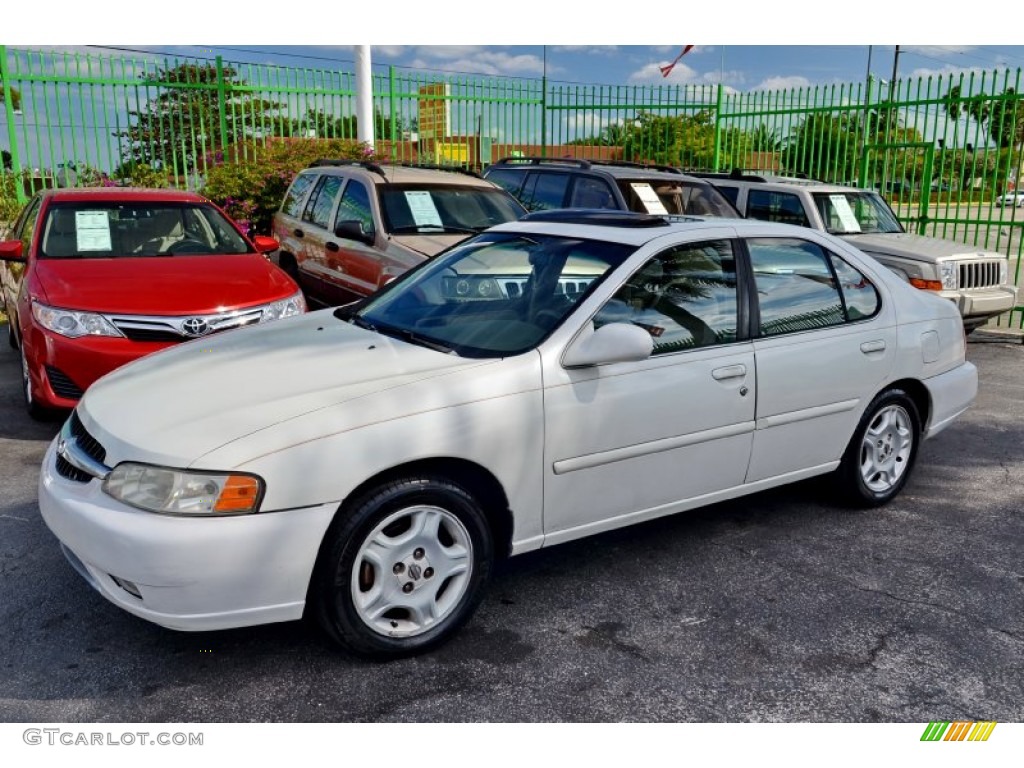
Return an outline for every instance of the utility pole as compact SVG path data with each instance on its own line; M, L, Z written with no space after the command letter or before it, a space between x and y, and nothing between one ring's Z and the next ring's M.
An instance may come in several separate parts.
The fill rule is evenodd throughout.
M375 133L374 122L371 59L371 47L367 45L361 45L356 47L356 78L357 82L356 97L357 131L358 141L367 145L372 149L375 149L374 139Z
M889 86L889 102L891 103L894 98L894 94L896 86L896 82L898 75L898 64L900 53L900 46L896 44L895 49L892 75Z

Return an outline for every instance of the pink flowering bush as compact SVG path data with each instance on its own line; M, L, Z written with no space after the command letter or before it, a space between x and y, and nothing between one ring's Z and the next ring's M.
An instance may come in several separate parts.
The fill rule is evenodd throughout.
M366 160L374 160L371 147L356 141L339 139L295 139L286 141L273 141L265 146L250 146L241 151L212 153L206 158L208 167L203 194L221 206L250 235L271 233L271 221L295 175L312 162L320 158Z

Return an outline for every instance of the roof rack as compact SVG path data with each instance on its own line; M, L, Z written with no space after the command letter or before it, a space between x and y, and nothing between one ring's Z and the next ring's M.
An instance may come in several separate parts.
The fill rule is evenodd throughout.
M520 157L511 156L504 157L492 164L492 167L496 165L538 165L545 164L570 166L585 169L591 168L591 162L583 159L569 158L553 158L534 156L526 156Z
M651 163L642 163L626 161L594 161L595 165L618 167L657 171L678 174L682 174L687 173L676 167L670 165Z
M407 168L415 168L427 170L437 170L463 174L477 178L481 178L480 174L473 170L459 166L452 166L436 164L419 164L403 162L396 165Z
M666 216L625 211L618 211L603 209L570 209L557 209L532 212L522 217L519 221L530 222L544 222L622 227L627 228L642 228L668 226L670 222Z
M379 164L369 161L362 160L322 158L316 160L309 164L308 168L319 167L335 167L358 166L387 178L385 171Z
M778 179L787 178L811 181L806 173L800 172L795 173L787 177L780 177L768 176L753 172L748 172L742 169L735 168L728 172L715 172L683 171L689 175L709 179L720 179L737 180L757 182L768 182Z

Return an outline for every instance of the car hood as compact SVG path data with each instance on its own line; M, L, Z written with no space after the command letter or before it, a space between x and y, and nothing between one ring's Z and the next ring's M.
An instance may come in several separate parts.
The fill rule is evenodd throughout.
M174 466L188 466L227 443L305 416L302 429L322 430L326 410L360 401L360 407L346 409L346 416L358 426L401 415L393 409L426 409L425 401L399 395L395 390L496 363L490 360L460 358L387 337L340 321L327 309L264 325L227 332L167 349L120 368L89 387L79 406L79 415L86 427L107 451L107 464L113 466L122 459ZM432 391L445 391L432 381Z
M257 305L292 295L296 289L291 279L259 253L243 255L38 259L33 266L35 278L43 292L41 299L56 307L96 312L155 315L209 314L233 308Z
M391 238L393 242L430 258L444 250L466 239L472 235L461 234L416 235L392 235Z
M961 243L908 233L874 233L864 234L842 235L843 239L868 253L897 256L913 260L931 262L937 259L946 257L989 258L1000 257L1000 254L977 249Z

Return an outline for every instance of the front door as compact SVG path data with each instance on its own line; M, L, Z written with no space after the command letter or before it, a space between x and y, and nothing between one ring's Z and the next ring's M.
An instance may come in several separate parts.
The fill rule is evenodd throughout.
M654 339L654 353L648 360L578 369L563 369L558 359L545 358L545 542L549 544L682 509L686 501L743 484L755 425L756 379L753 345L740 330L734 244L726 238L666 248L637 270L591 320L597 326L613 322L629 322L648 331Z

